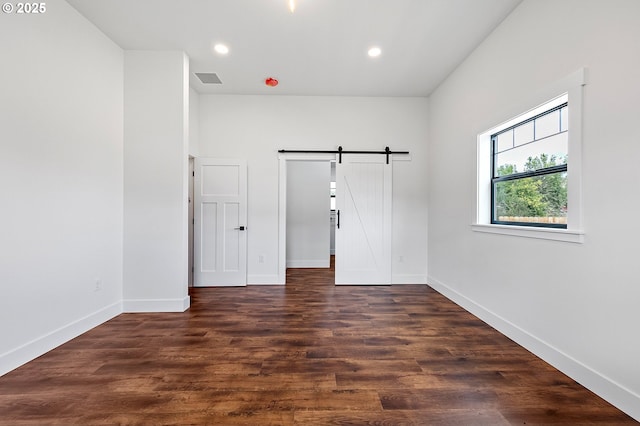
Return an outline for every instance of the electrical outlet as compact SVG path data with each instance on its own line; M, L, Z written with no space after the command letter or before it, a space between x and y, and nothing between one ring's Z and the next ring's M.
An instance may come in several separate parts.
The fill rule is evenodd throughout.
M264 264L265 262L265 256L263 255L259 255L258 260L258 261L260 264Z
M95 281L95 287L94 291L96 292L101 291L102 287L102 280L99 278L98 277Z

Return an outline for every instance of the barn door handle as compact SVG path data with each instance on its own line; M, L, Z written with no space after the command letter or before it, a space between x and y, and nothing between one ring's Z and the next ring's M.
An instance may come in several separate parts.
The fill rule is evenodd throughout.
M245 226L241 226L233 229L237 230L242 231L246 230L245 229Z
M340 229L340 210L337 210L336 214L337 216L337 229Z

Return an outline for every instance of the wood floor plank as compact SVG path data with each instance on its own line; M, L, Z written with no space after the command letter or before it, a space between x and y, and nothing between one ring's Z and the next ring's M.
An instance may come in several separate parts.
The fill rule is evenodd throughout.
M335 375L331 373L292 373L270 374L218 374L213 377L209 375L205 377L201 374L164 374L161 383L156 385L153 390L171 392L180 391L202 391L213 390L236 391L262 391L267 392L274 389L291 390L332 390L337 389Z
M444 388L410 389L402 388L400 389L386 389L380 392L380 396L383 408L386 410L427 410L431 408L439 410L477 409L488 408L497 408L498 397L493 390L485 388Z
M431 410L399 410L385 411L378 413L368 413L338 410L330 412L306 411L296 411L294 420L296 424L314 426L337 425L364 425L415 426L426 425L449 426L500 426L512 424L498 411L494 409L467 409L445 410L429 409Z
M0 378L0 425L296 425L452 425L559 424L623 425L637 422L425 285L381 286L333 286L333 269L288 269L286 286L251 286L244 288L193 288L191 308L185 313L123 314Z
M382 370L376 373L336 373L336 385L341 389L373 389L378 390L390 388L405 389L409 389L414 388L418 389L423 388L429 389L434 388L439 388L454 387L455 385L439 376L429 375L422 373L396 372L392 370Z

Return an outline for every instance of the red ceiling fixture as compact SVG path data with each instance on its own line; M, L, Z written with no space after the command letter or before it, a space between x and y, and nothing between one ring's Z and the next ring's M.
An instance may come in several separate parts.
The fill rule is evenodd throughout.
M270 87L274 87L278 85L278 83L279 83L277 79L271 77L267 77L265 81L265 84Z

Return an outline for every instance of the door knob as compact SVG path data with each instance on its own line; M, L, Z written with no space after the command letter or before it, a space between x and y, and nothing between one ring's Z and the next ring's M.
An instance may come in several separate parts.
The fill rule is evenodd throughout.
M241 226L233 229L243 231L245 230L245 226Z

